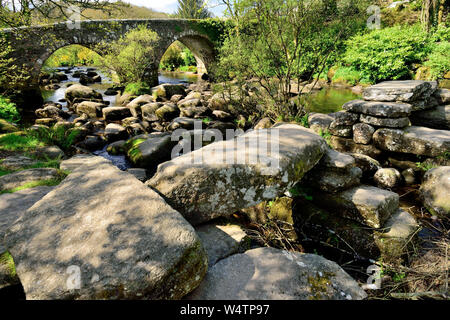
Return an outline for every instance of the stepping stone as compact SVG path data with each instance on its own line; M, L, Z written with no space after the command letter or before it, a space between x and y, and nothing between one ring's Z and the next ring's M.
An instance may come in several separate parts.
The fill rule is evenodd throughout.
M57 169L51 168L38 168L36 169L29 169L5 175L0 178L0 191L4 191L13 189L24 185L33 182L35 182L55 179L59 177L59 173Z
M207 270L207 256L195 231L179 213L173 209L155 192L127 173L122 171L98 156L98 161L93 160L73 171L62 183L26 212L8 230L5 237L5 243L15 262L17 274L21 281L27 299L158 299L179 299L188 294L199 285Z
M366 123L375 126L381 127L400 128L404 128L410 125L410 123L409 118L396 118L392 119L388 118L380 118L361 114L360 120L362 123Z
M364 100L373 101L383 101L392 102L396 101L409 102L430 97L434 92L436 88L436 83L418 80L407 80L403 81L386 81L369 87L364 89L363 96Z
M342 108L345 110L357 113L360 113L373 116L391 118L408 117L412 110L412 105L404 103L387 102L371 101L357 100L353 100L344 104Z
M171 159L172 150L178 142L176 141L172 141L171 135L164 133L158 134L145 134L134 137L127 141L124 147L127 152L129 160L137 167L153 170L160 164Z
M411 123L415 126L422 126L435 129L442 130L450 130L450 105L445 105L447 106L442 105L437 107L434 109L416 112L413 112L410 117Z
M243 241L246 236L246 234L239 225L219 225L211 223L212 224L204 224L195 228L195 230L200 238L208 256L209 266L210 268L220 260L238 252L243 245Z
M367 145L355 143L353 139L334 136L332 136L330 140L330 146L334 149L340 152L353 153L367 155L373 158L377 158L381 155L382 151L380 150L372 144Z
M313 187L326 192L338 192L349 188L356 185L359 185L362 174L362 169L355 167L355 159L351 156L329 149L324 155L317 166L307 173L304 178L304 185Z
M450 216L450 166L444 166L440 167L434 168L426 172L420 189L421 197L425 206L433 215L446 216Z
M377 148L388 151L421 155L432 157L442 156L446 152L450 152L450 131L446 130L440 130L416 126L412 126L403 130L383 128L376 131L373 137L374 143Z
M109 123L105 128L104 135L107 141L111 143L112 142L127 139L129 135L126 128L118 124L113 123Z
M399 203L399 198L398 194L389 191L366 185L362 185L336 194L325 193L316 191L313 192L313 201L317 206L332 210L338 214L348 219L354 220L358 222L373 228L378 228L382 227L389 217L398 209Z
M11 156L1 160L0 161L0 167L1 167L7 170L17 170L22 169L22 168L31 166L37 163L37 161L28 157L22 156Z
M360 300L368 297L364 291L342 268L335 263L315 254L304 254L289 252L273 248L257 248L241 254L236 254L220 261L211 268L201 286L187 297L188 300Z
M380 250L383 261L387 263L397 263L410 249L415 234L419 226L414 217L406 211L400 208L392 215L382 228L382 230L374 232L375 241Z
M108 163L109 161L101 157L95 156L94 155L80 154L81 155L76 155L73 157L67 160L63 160L60 164L60 169L64 171L68 171L71 172L83 165L91 165L94 163L98 163L102 158L105 163Z
M115 121L124 119L132 116L130 109L129 109L125 107L108 107L102 109L103 116L106 122L107 121Z
M89 118L94 118L101 117L102 113L102 108L103 110L106 106L105 104L91 101L83 101L76 106L76 113L80 115L86 114Z
M296 183L301 180L305 173L315 166L328 148L324 139L310 130L294 124L281 124L273 128L252 131L234 139L214 143L159 165L155 176L145 183L150 187L155 189L166 198L171 205L182 213L186 219L195 225L212 219L219 216L227 216L238 210L253 206L265 200L271 200L285 193ZM255 149L258 144L267 147L265 154ZM246 140L251 147L245 147ZM272 153L272 148L279 148Z

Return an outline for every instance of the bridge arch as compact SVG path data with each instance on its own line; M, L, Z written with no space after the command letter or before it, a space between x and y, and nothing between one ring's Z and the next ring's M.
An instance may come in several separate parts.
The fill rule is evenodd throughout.
M116 40L130 30L136 28L140 25L144 25L157 33L160 39L156 49L156 59L143 80L153 86L158 84L158 73L159 63L164 53L171 44L178 40L189 48L195 57L200 71L208 71L215 58L215 39L210 39L210 34L217 33L217 30L207 30L215 26L206 27L199 20L173 19L146 19L142 20L93 20L79 21L74 24L60 23L49 25L23 28L19 34L13 29L1 30L0 33L8 37L15 51L11 56L16 59L16 64L30 69L29 87L38 88L38 80L40 71L44 62L58 49L70 45L77 44L91 49L101 41L111 41Z

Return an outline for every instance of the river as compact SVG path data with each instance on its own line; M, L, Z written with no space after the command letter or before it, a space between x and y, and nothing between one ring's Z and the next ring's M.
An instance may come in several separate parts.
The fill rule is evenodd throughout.
M351 89L345 88L339 88L329 87L312 93L304 98L303 102L309 112L330 113L340 111L343 104L351 100L360 98L360 96L354 93ZM42 94L45 102L60 102L66 110L66 103L63 101L67 84L79 83L79 79L73 77L73 72L80 71L85 73L88 67L62 67L57 70L64 73L70 69L71 73L67 73L68 80L62 82L61 88L54 90L42 90ZM196 83L200 79L199 75L181 72L161 72L159 75L159 83L183 84ZM116 96L105 96L104 92L114 84L109 77L99 69L94 70L102 77L102 83L90 84L89 86L104 95L104 100L109 101L111 106L116 106Z

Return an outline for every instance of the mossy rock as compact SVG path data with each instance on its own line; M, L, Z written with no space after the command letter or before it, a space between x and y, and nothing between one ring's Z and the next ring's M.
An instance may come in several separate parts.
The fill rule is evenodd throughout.
M415 80L432 80L431 74L431 70L430 68L425 66L422 66L418 68L415 75Z

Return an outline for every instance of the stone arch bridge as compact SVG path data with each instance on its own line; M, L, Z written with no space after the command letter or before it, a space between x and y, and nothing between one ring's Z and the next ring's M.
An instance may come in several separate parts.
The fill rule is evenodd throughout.
M11 29L1 30L0 35L6 35L14 50L12 56L19 67L27 67L30 71L30 79L28 84L30 88L38 88L38 79L43 63L58 49L70 45L77 44L92 49L100 42L116 40L122 36L128 31L139 26L144 25L159 34L159 40L155 49L156 53L156 59L152 57L151 66L143 80L153 86L158 84L158 69L160 60L167 49L172 43L178 40L188 47L195 57L199 73L205 73L211 65L215 58L215 44L221 31L215 24L208 24L201 20L171 19L148 19L144 20L94 20L78 21L71 23L58 23L50 25L21 28L18 32Z

